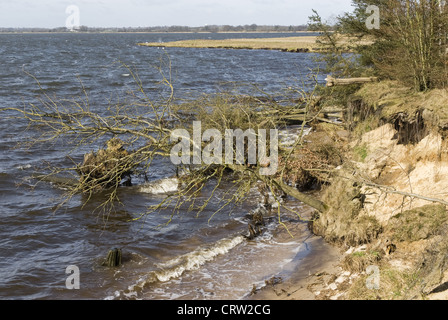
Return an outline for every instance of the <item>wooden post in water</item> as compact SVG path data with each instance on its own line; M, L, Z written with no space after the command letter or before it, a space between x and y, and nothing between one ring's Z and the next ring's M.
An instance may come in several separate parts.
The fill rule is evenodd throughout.
M103 266L113 267L120 266L122 261L122 254L121 249L114 248L110 250L109 250L108 254L104 262L103 261Z

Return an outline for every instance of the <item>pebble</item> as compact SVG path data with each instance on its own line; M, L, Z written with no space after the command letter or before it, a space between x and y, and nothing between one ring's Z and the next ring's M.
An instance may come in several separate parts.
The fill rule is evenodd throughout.
M336 290L337 289L337 285L335 283L331 283L329 286L330 289L332 290Z
M342 275L338 277L335 281L335 282L340 284L340 283L344 282L347 278L346 276Z
M341 295L342 297L342 293L339 293L334 296L330 297L330 300L337 300Z

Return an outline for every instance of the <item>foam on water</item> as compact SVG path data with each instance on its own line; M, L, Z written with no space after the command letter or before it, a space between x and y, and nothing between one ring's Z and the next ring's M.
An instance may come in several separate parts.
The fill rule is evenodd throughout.
M160 271L155 271L155 274L158 280L164 282L169 281L170 279L179 277L186 271L198 269L199 267L212 260L218 255L225 254L238 245L244 241L243 236L238 236L228 239L223 239L217 242L211 248L200 248L194 251L157 265Z
M148 183L140 187L140 192L146 193L157 194L165 194L175 192L178 190L179 184L179 180L176 178L167 178L159 180L158 180L154 182Z
M311 132L312 128L308 127L304 127L303 132L301 126L297 127L293 127L286 130L280 130L279 133L280 145L284 147L285 148L292 147L297 141L300 136L301 131L302 132L302 137L306 136Z
M240 235L238 236L222 239L210 246L202 247L164 262L159 263L155 265L156 269L140 277L135 284L130 285L127 290L120 292L118 291L114 293L114 296L108 296L106 299L120 298L122 295L126 298L137 298L142 290L149 285L156 282L166 282L180 277L184 272L198 269L206 263L211 261L219 255L224 255L244 241L244 237Z
M148 272L143 270L135 275L135 279L123 290L119 289L105 299L245 299L254 286L258 289L265 286L265 280L277 275L287 276L296 268L298 261L309 253L307 242L306 224L297 223L292 217L294 237L286 236L282 226L278 224L276 217L267 218L262 234L253 240L246 240L244 236L240 234L219 240L207 245L201 245L195 249L166 260L147 264ZM246 224L239 216L233 220Z

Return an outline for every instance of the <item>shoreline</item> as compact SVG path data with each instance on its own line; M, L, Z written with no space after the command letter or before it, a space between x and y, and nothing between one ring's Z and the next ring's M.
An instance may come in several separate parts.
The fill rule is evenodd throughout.
M0 34L298 34L302 33L309 34L319 33L319 31L268 31L264 32L258 31L223 31L219 32L199 31L181 31L177 32L169 31L141 31L129 32L107 31L102 32L100 31L96 31L88 32L90 31L80 32L67 32L59 31L54 32L46 31L34 31L36 32L28 31L12 31L10 32L0 32Z
M278 282L272 281L267 281L265 286L248 295L244 300L318 300L319 296L315 293L325 289L327 284L324 278L332 279L340 270L339 266L341 255L338 249L325 241L322 237L313 235L307 240L307 244L311 252L300 258L301 253L298 253L294 261L294 269L289 272L287 277L282 272L276 275L271 279L279 279Z
M447 197L448 180L443 178L448 172L448 154L445 128L448 118L443 107L448 99L447 90L433 90L422 95L414 93L389 81L365 85L357 93L357 98L362 99L357 108L370 108L369 101L385 105L378 116L387 121L375 124L371 118L357 120L358 130L367 124L372 126L362 131L354 131L341 150L345 157L344 163L336 168L337 172L321 192L321 199L332 208L321 213L311 226L312 233L316 235L313 252L297 264L296 270L283 282L268 285L249 299L293 300L448 300L447 236L448 232ZM418 121L415 109L423 107L422 118ZM406 114L397 125L396 114ZM388 98L371 99L379 96Z
M323 237L314 233L310 224L315 213L315 209L305 204L301 216L305 221L308 221L306 229L307 236L303 243L306 247L306 251L300 250L286 268L265 281L265 286L251 292L244 298L247 300L313 300L330 299L327 295L319 293L327 291L334 294L334 281L339 278L342 271L341 265L344 255L340 248L329 242ZM314 144L322 139L322 129L316 128L306 135L307 143ZM308 192L318 198L322 198L322 190L313 191ZM281 237L286 237L290 236L287 229L281 230ZM286 226L289 228L297 228L296 224Z
M228 49L274 50L290 52L317 52L321 51L316 44L317 36L299 36L297 37L286 37L264 38L249 38L235 39L213 40L200 39L194 40L186 40L167 42L146 42L138 43L139 46L156 47L197 48L205 48Z

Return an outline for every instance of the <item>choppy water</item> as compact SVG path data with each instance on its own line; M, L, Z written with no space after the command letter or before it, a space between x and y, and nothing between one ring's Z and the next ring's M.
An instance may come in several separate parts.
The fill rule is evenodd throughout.
M168 212L148 216L142 220L130 222L150 204L159 202L162 196L137 187L125 188L119 191L123 204L112 214L105 217L93 210L104 199L99 195L84 206L83 196L76 196L55 214L52 210L63 192L56 186L44 183L31 190L32 181L23 180L46 161L69 165L63 143L35 146L28 150L14 148L16 144L35 134L32 128L27 131L25 121L10 121L3 112L0 124L0 299L242 299L255 285L261 285L266 278L288 269L294 261L308 252L304 243L308 234L304 224L299 224L295 238L279 237L282 229L273 216L264 234L255 241L247 241L240 236L247 230L246 215L257 206L257 194L245 204L228 208L208 221L213 212L213 206L197 217L193 211L177 215L168 226L158 227L170 218ZM274 34L231 35L187 34L0 34L0 107L17 107L39 102L40 91L36 79L47 94L62 99L81 97L87 92L93 111L101 112L110 102L124 96L135 83L123 63L136 69L146 90L156 97L161 74L154 68L165 51L159 48L138 47L135 43L149 41L167 41L191 38L256 37L279 36ZM166 52L172 63L172 75L177 97L216 92L233 87L232 83L255 84L267 92L275 93L288 86L299 84L313 66L311 54L266 51L168 48ZM123 253L123 266L113 269L100 266L108 250L114 247L121 248ZM66 268L71 264L80 268L80 290L66 289ZM153 166L149 179L154 180L170 177L174 169L165 161L160 161ZM301 203L290 203L300 213ZM297 217L291 214L286 220L296 221ZM71 156L82 159L81 153Z

